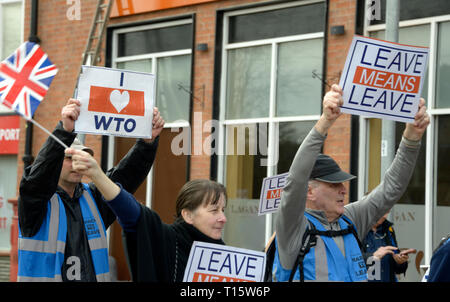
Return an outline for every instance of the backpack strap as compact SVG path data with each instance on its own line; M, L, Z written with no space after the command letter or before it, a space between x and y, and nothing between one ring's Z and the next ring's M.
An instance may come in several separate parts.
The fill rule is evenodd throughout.
M354 225L350 219L344 215L343 214L342 219L348 224L348 228L347 228L354 236L362 253L365 251L364 245L363 245L358 236L356 229Z
M296 272L297 266L299 267L300 277L300 282L304 282L303 260L306 254L309 252L310 248L315 246L317 242L317 238L315 234L317 230L313 224L308 220L310 227L307 227L302 239L302 244L298 255L294 263L294 265L291 271L289 279L289 282L292 282L294 276Z
M314 247L317 243L317 236L321 236L334 237L343 236L349 234L353 234L357 241L359 247L362 252L363 250L363 246L359 239L355 228L353 224L346 216L342 216L343 219L348 225L346 229L336 230L331 230L323 231L317 230L313 223L308 219L311 228L307 227L302 239L302 245L293 267L290 274L289 281L291 283L296 272L297 267L299 267L300 277L300 282L304 282L303 260L305 256L309 251L311 247Z

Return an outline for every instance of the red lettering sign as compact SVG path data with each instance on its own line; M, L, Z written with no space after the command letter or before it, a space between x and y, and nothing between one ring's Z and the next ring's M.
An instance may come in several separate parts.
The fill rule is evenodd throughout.
M19 141L20 125L20 120L19 116L13 115L11 116L0 116L0 154L17 154L18 152Z
M410 93L418 93L420 86L420 76L405 75L401 74L384 71L377 70L369 68L358 66L356 69L355 75L352 83L368 86Z

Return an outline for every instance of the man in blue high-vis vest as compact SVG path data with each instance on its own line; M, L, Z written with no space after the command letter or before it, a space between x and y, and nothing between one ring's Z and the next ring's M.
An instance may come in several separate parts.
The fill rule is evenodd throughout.
M65 153L65 149L50 136L39 152L33 164L25 169L19 188L20 192L18 206L19 226L18 281L79 281L90 282L110 280L106 236L106 229L115 221L116 217L104 200L100 191L94 183L81 183L82 174L73 169L71 155ZM155 158L158 142L158 137L163 128L164 121L155 107L153 119L152 139L138 139L136 143L124 158L106 174L115 183L119 183L127 192L134 193L147 176ZM83 150L93 154L92 150L83 146L75 139L74 124L80 113L80 101L70 98L61 111L61 120L52 133L72 149Z
M276 222L275 253L272 271L272 281L367 281L367 273L360 247L360 242L375 222L390 209L405 191L414 169L422 137L429 123L429 117L426 112L425 101L421 99L414 123L407 124L403 133L403 137L394 160L379 186L359 201L345 205L347 189L344 183L356 177L343 171L332 158L320 153L329 129L341 114L340 107L343 103L342 90L338 85L333 85L323 100L323 113L318 121L301 144L289 170Z

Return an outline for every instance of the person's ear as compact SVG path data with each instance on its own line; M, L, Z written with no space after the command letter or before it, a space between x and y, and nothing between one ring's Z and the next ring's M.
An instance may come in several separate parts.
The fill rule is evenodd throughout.
M308 184L307 196L307 200L312 201L315 199L315 195L313 191L314 190L313 186L309 185Z
M193 224L193 214L190 210L186 209L182 209L181 214L185 222L189 224Z

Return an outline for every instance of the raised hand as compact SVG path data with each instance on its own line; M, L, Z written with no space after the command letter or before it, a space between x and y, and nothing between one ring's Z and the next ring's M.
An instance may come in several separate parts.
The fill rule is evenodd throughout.
M430 122L430 118L426 110L425 101L422 97L419 104L419 108L415 116L413 123L407 123L403 135L406 138L413 141L420 141L424 133Z
M80 112L80 108L81 104L80 101L72 98L71 97L63 108L62 107L61 114L61 118L63 125L63 127L66 131L71 132L74 130L74 124L77 119L78 119Z
M154 107L153 111L152 130L152 138L150 139L145 139L146 142L151 142L155 140L157 136L159 136L162 131L164 127L165 122L163 118L161 116L159 111L157 107Z
M341 114L340 108L343 104L343 97L342 99L343 92L340 86L336 84L331 86L331 90L326 93L323 100L323 112L319 120L316 124L315 127L322 135L326 134L328 130Z

